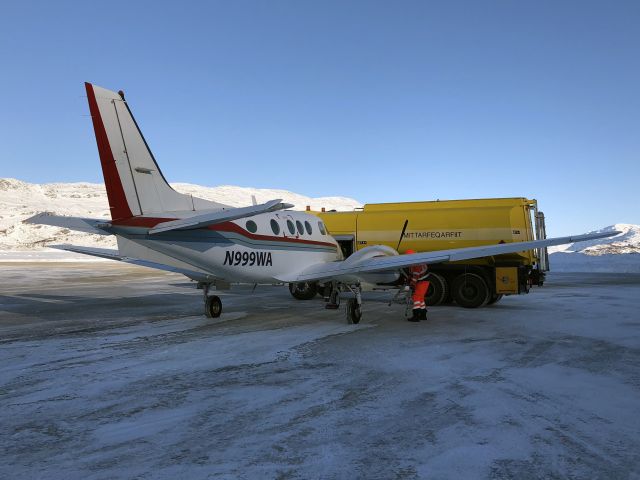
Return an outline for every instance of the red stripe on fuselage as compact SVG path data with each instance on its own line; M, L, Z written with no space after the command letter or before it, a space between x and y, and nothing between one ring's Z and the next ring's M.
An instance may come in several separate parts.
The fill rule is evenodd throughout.
M126 226L139 227L152 228L161 223L170 221L177 220L177 218L170 218L148 217L144 217L138 216L135 217L120 219L112 221L112 225L119 226Z
M110 208L111 216L113 220L132 217L132 213L129 207L109 142L99 109L92 84L85 83L90 112L92 119L98 149Z
M333 243L302 239L298 237L274 236L253 234L247 231L233 222L228 221L222 223L211 225L210 226L192 230L210 230L222 232L233 232L254 240L269 241L274 241L324 246L335 247ZM120 219L112 222L112 225L117 226L152 228L161 223L176 220L176 218L142 217L133 217L125 219Z

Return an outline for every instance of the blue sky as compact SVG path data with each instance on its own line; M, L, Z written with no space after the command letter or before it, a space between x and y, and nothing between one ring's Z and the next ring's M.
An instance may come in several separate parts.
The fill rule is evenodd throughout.
M640 2L539 1L399 2L353 1L101 2L4 2L0 19L0 89L4 93L0 119L0 177L13 177L32 182L102 181L83 85L84 80L115 90L122 89L167 179L212 186L223 184L287 189L312 196L345 195L367 202L518 196L536 197L547 215L550 234L577 233L619 222L640 224L637 196L640 177Z

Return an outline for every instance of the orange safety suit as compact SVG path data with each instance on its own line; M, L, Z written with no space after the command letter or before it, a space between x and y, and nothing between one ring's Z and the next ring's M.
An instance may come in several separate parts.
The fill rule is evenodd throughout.
M425 280L428 274L428 268L426 264L423 264L410 267L411 278L410 279L410 285L413 289L413 293L412 297L413 301L413 310L426 310L425 297L431 282Z

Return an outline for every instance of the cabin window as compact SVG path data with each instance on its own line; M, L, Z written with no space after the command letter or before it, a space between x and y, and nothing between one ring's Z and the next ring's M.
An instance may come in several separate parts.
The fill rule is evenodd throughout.
M312 235L312 228L309 222L307 221L306 220L304 224L306 232L310 235Z
M254 233L258 232L257 231L257 225L254 221L250 220L249 219L246 223L246 228L249 232Z
M295 228L293 223L291 220L287 220L287 226L289 231L291 235L294 235L295 233Z
M296 221L297 230L299 234L299 235L303 235L304 231L304 229L301 221L297 220L299 221Z
M278 223L275 219L271 219L270 223L272 230L275 235L279 235L280 231L280 227Z
M322 235L325 235L326 233L324 226L322 222L318 222L318 227Z

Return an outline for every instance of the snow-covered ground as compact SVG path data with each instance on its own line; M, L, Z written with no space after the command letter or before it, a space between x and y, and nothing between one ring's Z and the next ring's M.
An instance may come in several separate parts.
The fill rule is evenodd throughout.
M611 254L589 255L577 252L571 253L558 252L550 255L550 267L552 272L589 272L612 273L640 273L640 254Z
M93 264L27 264L3 266L0 317L0 479L90 479L147 478L162 479L345 478L454 478L638 478L640 474L640 321L637 311L640 275L551 274L546 285L526 295L505 298L494 306L473 310L445 306L430 309L430 321L414 324L404 321L401 306L386 307L387 294L367 295L362 325L346 326L342 311L324 311L321 300L294 301L285 288L239 289L223 295L224 315L215 322L202 317L201 293L184 287L183 277L125 265L104 263L98 277Z

